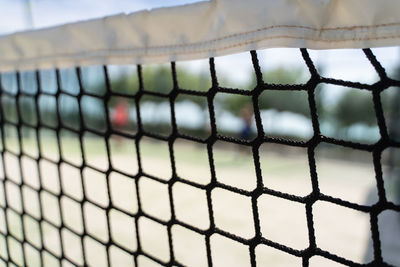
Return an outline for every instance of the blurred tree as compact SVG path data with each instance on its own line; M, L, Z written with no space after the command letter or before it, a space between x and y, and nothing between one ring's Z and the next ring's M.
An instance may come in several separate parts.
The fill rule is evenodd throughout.
M178 82L180 88L191 90L200 91L208 91L211 87L211 80L209 74L204 72L194 74L182 68L178 68L177 70Z
M122 75L115 79L111 79L111 89L113 92L130 95L134 94L138 89L139 85L138 78L135 71L135 73L127 73Z
M155 67L144 67L143 70L143 79L144 89L148 91L153 91L161 93L168 93L172 90L173 86L171 70L170 67L164 66L159 66Z
M389 134L390 138L396 141L400 142L400 87L396 87L392 91L392 95L388 96L389 109L388 107L387 110L390 111L385 113L388 114L387 123L389 130ZM399 204L400 202L400 170L399 166L400 158L400 149L396 149L392 146L389 150L389 161L388 163L390 168L389 173L392 179L392 186L394 189L394 197ZM394 71L393 78L400 81L400 65Z
M342 127L349 127L355 124L360 123L370 127L376 126L377 123L376 118L376 114L374 109L372 93L358 90L350 90L342 96L339 100L332 112L336 119L338 124ZM396 106L391 103L395 96L396 93L394 89L393 91L386 91L381 94L381 100L384 111L387 114L392 114L395 107ZM390 120L389 116L386 120Z
M173 85L171 69L169 66L158 66L156 67L150 67L144 68L142 73L143 77L143 86L146 91L152 91L167 94L173 89ZM204 73L194 74L184 69L181 68L177 70L178 74L178 83L180 88L198 91L206 91L212 86L208 75ZM118 79L111 80L111 87L114 92L129 94L136 92L139 86L139 82L136 73L129 73L120 76ZM199 97L192 97L189 95L185 95L185 99L189 99L203 108L206 106L205 101L199 101ZM150 98L144 99L144 101L159 102L169 101L167 98L152 97ZM177 99L178 102L181 99Z
M400 87L394 87L392 91L392 95L387 96L385 99L385 103L384 108L387 106L389 107L387 108L389 114L388 117L388 122L389 132L392 137L396 140L400 140ZM394 70L393 75L392 75L394 79L399 80L400 80L400 66L399 66Z
M364 124L368 126L372 126L376 125L376 118L375 113L373 108L372 93L368 92L364 92L357 90L349 90L340 98L333 111L333 112L338 124L342 127L348 127L354 124L359 123Z
M283 84L299 84L304 80L305 80L306 73L304 72L302 68L292 68L288 69L281 67L277 67L279 68L273 69L263 74L264 82L268 83Z
M309 105L306 91L265 90L259 97L259 105L262 110L273 109L279 111L286 111L310 117ZM143 68L143 86L146 91L152 91L167 94L172 90L173 86L171 68L168 66L151 67ZM288 84L299 84L307 80L307 76L303 69L297 68L286 69L281 67L269 71L263 74L264 81L267 83ZM177 68L178 83L180 88L196 91L207 91L211 86L210 75L206 73L194 74L185 69ZM135 69L128 72L122 72L111 78L111 91L130 95L134 95L137 91L139 87L139 80ZM218 93L215 101L216 105L222 107L236 116L240 116L242 109L247 106L252 106L251 97L231 94L224 94ZM206 111L208 102L206 97L200 96L193 96L185 94L179 94L176 100L176 104L182 101L191 101L205 111L205 121L208 116ZM147 102L159 103L169 101L168 98L149 96L145 95L142 99L142 103ZM68 107L65 107L65 117L77 118L78 114L76 109L71 104L71 112L68 112ZM249 74L249 77L253 77L244 88L249 89L253 89L256 83L254 75ZM84 113L88 117L94 117L90 120L97 121L102 114L93 113L89 114ZM115 97L108 104L108 108L113 108L119 98ZM102 86L104 77L98 79L99 83L92 83L91 87ZM95 88L91 88L90 91L97 92ZM226 79L229 77L220 77L220 79ZM316 98L320 97L317 91Z
M306 92L298 92L279 90L267 90L262 93L259 98L259 106L261 110L273 109L279 111L288 111L308 117L310 116L309 106ZM298 84L305 80L305 74L303 70L299 68L287 69L280 67L279 68L273 69L263 74L264 81L265 83L284 84ZM225 109L236 115L239 115L242 109L250 103L248 98L242 97L230 94L221 100ZM251 89L255 87L256 83L255 76L245 88Z

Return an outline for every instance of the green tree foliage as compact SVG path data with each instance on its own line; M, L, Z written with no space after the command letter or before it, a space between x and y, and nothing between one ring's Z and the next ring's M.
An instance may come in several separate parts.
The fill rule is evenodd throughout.
M194 74L184 69L180 68L177 71L178 80L178 84L180 88L188 90L201 91L208 91L211 87L211 81L209 76L210 75L206 73ZM184 94L180 94L176 100L177 102L189 100L198 105L201 109L205 109L207 106L207 101L206 97L193 96Z
M298 92L279 90L269 90L263 92L258 99L260 109L263 110L273 109L279 111L288 111L306 116L310 116L309 106L306 92ZM263 74L264 81L265 83L282 84L298 84L305 80L305 74L302 69L286 69L280 66L279 68L273 69ZM245 106L251 104L249 97L244 97L236 95L229 95L224 99L222 100L224 108L237 116ZM256 86L255 76L245 88L251 89Z
M211 82L210 75L207 73L201 72L203 73L198 73L194 74L180 67L177 71L179 87L185 89L199 91L206 91L210 89L211 87Z
M306 116L310 116L309 106L306 92L281 91L277 91L265 91L260 97L259 101L260 109L273 109L279 111L287 111L299 114ZM264 74L264 80L266 83L287 84L298 84L304 80L305 74L301 68L291 70L287 69L281 67L281 68L274 69Z
M273 109L280 112L283 111L287 111L299 114L308 117L310 116L309 106L306 92L281 91L265 91L261 96L259 101L260 109Z
M377 122L376 119L376 115L373 102L372 92L368 92L354 89L345 93L340 99L334 108L332 112L337 122L341 127L347 127L359 123L369 126L376 126ZM397 88L391 88L380 94L382 106L385 114L385 118L388 124L390 122L392 115L398 105L395 104L396 95L399 94Z
M143 86L145 90L168 94L173 88L173 83L171 69L169 66L158 66L156 67L144 67L142 72L143 78ZM178 74L178 83L180 88L198 91L207 91L211 86L210 78L206 73L194 74L184 69L181 68L177 70ZM112 79L111 83L112 91L120 93L131 94L137 91L139 87L139 80L136 72L132 73L129 73L122 75L117 79ZM202 101L197 97L192 97L186 94L185 97L176 99L178 102L182 100L190 100L203 108L206 106L206 101ZM142 100L146 101L159 102L168 101L166 98L153 97Z
M173 86L171 70L169 67L163 66L159 66L154 68L148 67L143 69L143 77L144 89L148 91L154 91L162 93L168 93L172 90Z
M394 87L392 91L392 95L387 96L388 100L386 101L388 102L386 106L388 106L389 112L388 121L390 135L396 140L400 141L400 87ZM393 76L395 79L400 80L400 66L398 66L395 70ZM400 181L399 183L399 199L400 197Z
M117 78L113 79L111 79L111 90L114 92L124 94L133 94L138 91L139 85L138 78L136 72L132 73L127 73L122 75Z
M277 67L279 68L273 69L263 74L263 78L265 83L286 84L299 84L304 80L306 75L303 70L304 69L298 68L288 69L281 67Z
M347 91L329 110L325 109L326 104L321 101L320 90L316 90L317 106L320 120L326 115L332 118L334 123L340 128L347 128L357 123L373 126L377 125L371 92L353 89ZM265 90L258 98L260 110L266 110L287 111L309 117L310 113L307 93L303 91ZM173 87L171 68L167 66L159 66L155 67L143 67L143 88L147 91L153 91L168 94ZM263 77L265 84L300 84L308 80L307 73L302 69L296 68L286 69L281 67L264 72ZM210 75L206 73L192 73L186 69L178 68L177 73L179 87L184 89L198 91L207 91L211 86ZM115 76L110 80L112 91L132 95L136 93L139 87L139 82L136 67L129 71ZM220 107L239 117L241 112L246 106L252 105L252 96L246 96L218 93L214 102ZM22 98L19 104L24 121L34 121L34 103ZM176 100L177 103L184 101L190 101L198 105L202 110L206 110L208 100L204 97L179 94ZM41 109L41 119L54 117L55 109L48 100L39 102ZM70 117L72 121L78 120L79 115L76 105L69 105L65 104L62 108L63 117ZM3 96L2 104L9 117L17 117L13 112L15 103ZM386 112L387 107L392 108L394 104L387 104L393 102L394 94L381 93L383 106ZM168 100L167 98L155 97L143 97L142 102L150 101L157 103ZM99 83L91 83L90 92L97 92L96 86L104 86L104 77L98 77ZM251 90L256 86L255 77L243 88ZM107 107L112 109L118 98L113 96ZM104 114L84 114L88 116L103 116ZM5 76L2 82L7 86L6 80ZM96 102L90 105L104 105ZM227 79L227 77L220 77L220 79ZM394 74L398 75L399 71Z
M340 126L344 127L348 127L354 124L359 123L367 125L372 126L376 125L376 118L373 106L372 93L368 92L364 92L357 90L348 90L340 99L335 107L333 111L335 117Z

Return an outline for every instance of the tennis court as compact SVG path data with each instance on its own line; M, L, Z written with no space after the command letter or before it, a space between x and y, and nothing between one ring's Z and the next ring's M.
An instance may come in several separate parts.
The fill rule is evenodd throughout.
M72 199L81 199L83 194L79 171L65 164L61 164L61 188L59 183L57 168L44 160L40 163L43 186L51 192L42 194L43 214L52 224L59 225L61 221L59 210L63 212L64 224L79 233L83 227L82 219L85 218L87 232L101 241L108 242L105 212L100 208L109 202L105 175L89 169L83 171L87 197L95 203L84 207L85 216L81 215L79 203ZM367 248L371 238L369 230L369 216L365 213L353 211L325 202L315 204L314 212L317 243L323 248L360 263L370 260L372 256ZM364 205L368 201L377 201L377 191L372 192L373 198L367 199L374 185L374 174L368 163L355 163L321 156L317 161L322 193ZM260 149L260 159L265 187L299 196L306 196L312 191L306 151L289 149L284 153L275 146L268 145ZM285 245L301 250L309 245L304 205L270 196L258 198L262 235ZM135 186L131 178L116 172L110 175L111 201L119 210L110 210L111 223L110 228L113 241L125 248L135 250L137 246L134 220L125 214L135 214L138 209ZM244 238L254 237L254 227L250 197L242 197L223 189L216 189L212 191L214 219L217 227L225 231L235 233ZM257 185L251 153L227 144L219 144L214 152L217 181L250 192ZM179 182L172 189L176 216L181 221L204 230L209 227L209 216L205 191ZM205 185L211 181L206 148L181 140L174 146L178 176L192 182ZM204 238L195 232L180 226L172 227L174 237L174 253L179 261L188 266L207 266ZM167 184L143 177L138 181L143 212L167 222L171 216ZM162 177L162 181L167 182L171 176L171 166L167 144L159 141L143 140L141 147L143 169L151 175ZM247 266L249 262L248 248L238 243L215 233L210 240L215 266ZM141 227L141 241L144 250L153 256L169 261L168 237L166 227L147 219L139 220ZM138 170L133 141L117 139L112 148L116 153L112 159L117 170L134 175ZM284 266L301 264L301 259L261 244L256 250L257 261L264 265ZM79 262L83 262L82 250L79 238L67 230L62 233L65 242L63 246L67 256ZM106 253L96 241L89 239L85 243L88 263L97 266L105 266ZM45 246L55 255L60 254L59 234L49 223L43 223L43 237ZM87 153L88 162L94 162L99 168L107 164L107 157L101 157L101 139L91 139ZM33 215L40 211L38 195L26 187L22 190L26 212ZM38 223L24 216L26 238L32 242L40 242ZM111 251L112 264L122 266L132 264L132 257L114 247ZM6 155L7 176L11 179L20 179L18 161L10 155ZM6 183L9 192L8 205L21 210L19 189ZM11 211L9 223L14 226L9 230L16 236L22 236L22 227ZM74 150L73 140L66 138L66 155L79 160L79 150ZM312 266L337 266L334 262L316 256L310 262ZM23 173L37 173L36 165L23 157ZM24 183L34 187L39 185L37 175L24 175ZM32 266L39 265L38 255L32 254L28 259ZM61 189L64 195L59 201L51 193L58 194ZM142 266L155 266L154 262L143 260ZM57 149L49 150L49 156L58 154ZM18 251L17 243L12 250ZM20 254L17 262L23 260ZM45 146L51 148L51 143Z

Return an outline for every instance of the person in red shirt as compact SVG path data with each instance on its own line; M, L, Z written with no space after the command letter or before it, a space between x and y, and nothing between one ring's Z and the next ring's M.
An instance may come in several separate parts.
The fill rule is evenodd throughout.
M129 122L129 105L125 100L121 99L116 103L116 104L113 111L112 118L112 123L116 129L120 130L126 128Z

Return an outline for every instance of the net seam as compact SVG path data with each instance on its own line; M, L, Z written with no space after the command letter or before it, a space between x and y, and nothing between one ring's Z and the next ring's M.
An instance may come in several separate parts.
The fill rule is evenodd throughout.
M237 43L233 45L203 49L196 49L194 47L211 44L214 42L223 41L236 36L227 37L220 39L216 39L205 42L201 42L189 44L160 46L155 46L139 48L113 49L101 49L88 51L84 51L79 53L66 54L42 55L40 57L22 58L22 63L29 63L33 61L44 62L42 61L52 59L55 61L65 58L72 58L82 60L99 57L104 58L119 58L126 57L127 54L118 55L113 53L123 53L134 54L135 57L149 57L172 56L176 56L177 54L169 52L157 53L150 52L147 50L168 49L180 49L184 48L195 49L194 51L179 51L179 54L195 54L207 52L214 52L251 44L266 40L283 39L287 39L311 41L326 43L334 43L357 41L383 40L400 38L400 33L398 34L377 37L353 38L337 40L306 37L299 37L288 35L268 36L243 42ZM1 65L13 64L17 66L19 61L13 60L1 60L5 63ZM254 30L254 32L242 33L241 35L249 34L259 32ZM89 56L81 56L88 53L93 53ZM105 56L103 53L112 53ZM142 52L135 52L135 51L145 50ZM322 30L315 29L315 31L320 31ZM208 58L208 56L203 58Z

